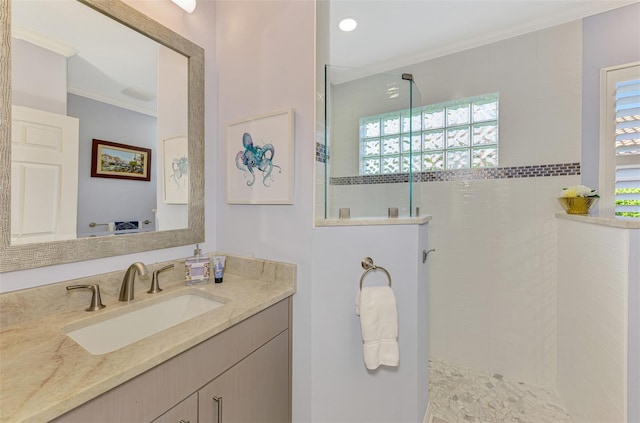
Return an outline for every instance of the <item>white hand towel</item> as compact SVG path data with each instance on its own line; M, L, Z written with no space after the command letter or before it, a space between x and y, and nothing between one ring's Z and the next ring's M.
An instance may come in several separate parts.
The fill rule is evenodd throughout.
M371 370L376 369L381 365L392 366L398 366L399 360L399 350L397 341L398 327L397 307L395 296L391 288L387 286L367 287L361 289L356 298L356 312L360 317L361 328L363 343L363 354L366 367Z

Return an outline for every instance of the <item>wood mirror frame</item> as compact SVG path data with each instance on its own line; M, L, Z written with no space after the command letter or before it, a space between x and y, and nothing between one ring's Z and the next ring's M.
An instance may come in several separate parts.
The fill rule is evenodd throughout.
M18 245L11 245L10 213L11 209L11 65L11 20L10 1L1 1L0 6L0 99L0 272L13 271L114 256L204 242L204 50L200 47L129 6L117 0L77 0L81 3L185 56L188 61L188 125L189 189L188 228L181 229L114 236L98 237Z

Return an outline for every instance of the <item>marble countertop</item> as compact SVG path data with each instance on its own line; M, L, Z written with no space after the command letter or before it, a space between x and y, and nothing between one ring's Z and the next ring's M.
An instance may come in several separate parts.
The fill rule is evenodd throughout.
M378 217L349 218L345 219L318 219L314 222L316 227L347 226L365 226L388 225L420 225L428 223L432 219L432 215L422 215L424 216L412 217L400 217L396 218Z
M595 211L588 215L582 215L568 214L564 212L557 212L556 217L560 219L577 221L580 222L600 225L605 226L615 227L623 229L640 229L640 219L634 218L615 217L610 214L600 214Z
M271 266L272 274L266 278L262 273L268 266L259 267L256 275L241 275L229 273L235 269L228 269L221 284L212 283L187 287L182 282L165 284L161 293L150 295L138 295L129 303L103 299L106 308L97 312L85 312L84 308L68 310L5 326L0 332L0 422L49 421L146 371L285 298L295 293L295 266L286 264L290 268L278 273L279 265ZM225 303L224 305L178 325L113 352L101 355L92 355L67 336L63 330L79 327L157 302L187 291L196 291ZM243 267L232 260L237 268ZM8 300L2 303L4 309Z

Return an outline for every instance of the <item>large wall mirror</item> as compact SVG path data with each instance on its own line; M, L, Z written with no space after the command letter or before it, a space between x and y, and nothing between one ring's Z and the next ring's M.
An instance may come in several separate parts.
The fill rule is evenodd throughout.
M0 4L0 24L2 29L0 83L0 271L5 272L203 242L204 238L204 50L123 3L113 0L62 0L58 1L12 0Z

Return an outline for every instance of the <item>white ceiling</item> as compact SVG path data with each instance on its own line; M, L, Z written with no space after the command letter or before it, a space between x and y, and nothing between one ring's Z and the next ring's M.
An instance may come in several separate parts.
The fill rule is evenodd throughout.
M640 1L638 0L381 0L330 0L330 65L363 68L373 71L386 71L562 23ZM157 44L73 0L12 0L12 20L14 24L35 29L50 38L75 49L77 53L69 59L69 84L72 91L149 114L155 114ZM338 30L338 21L345 17L354 17L359 23L358 28L349 34Z
M434 58L578 19L639 1L593 0L387 0L330 0L330 65L363 68L375 71L387 71ZM345 17L352 17L358 21L358 28L349 34L338 30L338 22Z
M69 92L107 103L155 116L156 108L158 44L152 40L129 28L74 0L12 0L12 36L54 51L67 57L67 83Z

